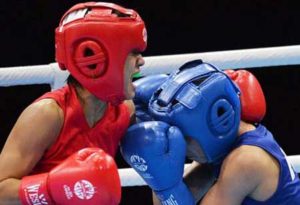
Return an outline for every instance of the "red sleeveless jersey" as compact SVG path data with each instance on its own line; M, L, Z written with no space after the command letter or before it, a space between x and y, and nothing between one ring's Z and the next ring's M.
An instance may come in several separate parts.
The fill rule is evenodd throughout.
M33 169L32 174L35 174L49 171L73 153L81 149L88 147L99 147L112 156L116 154L121 137L125 134L130 122L130 114L127 107L124 103L117 106L110 105L109 103L104 115L95 126L91 128L87 123L85 116L74 87L70 85L67 85L62 88L52 92L48 92L36 100L50 98L55 100L61 108L64 114L64 123L55 143L45 152L42 158Z

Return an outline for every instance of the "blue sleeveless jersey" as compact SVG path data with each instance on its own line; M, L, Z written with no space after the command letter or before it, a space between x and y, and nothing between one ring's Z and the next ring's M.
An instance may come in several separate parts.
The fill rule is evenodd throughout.
M263 149L275 158L279 162L280 168L280 172L279 181L277 189L273 195L267 200L262 202L254 200L248 197L245 198L242 205L300 205L300 183L298 175L294 170L291 165L287 162L285 153L277 143L270 132L262 125L259 125L255 130L248 132L244 134L239 137L235 148L244 145L251 145L259 147Z

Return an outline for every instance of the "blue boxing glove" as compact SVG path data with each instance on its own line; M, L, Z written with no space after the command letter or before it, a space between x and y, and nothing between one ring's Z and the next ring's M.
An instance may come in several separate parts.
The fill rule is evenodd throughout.
M136 89L135 92L135 96L133 100L135 104L136 108L136 116L139 122L142 121L151 121L152 119L148 112L148 103L152 95L168 77L168 75L164 74L159 74L157 75L150 75L137 80L133 83Z
M136 170L145 181L153 190L162 204L194 205L195 201L191 193L183 181L183 173L186 151L186 144L183 135L177 127L171 127L166 123L158 121L150 121L137 124L130 127L121 142L121 153L128 164Z

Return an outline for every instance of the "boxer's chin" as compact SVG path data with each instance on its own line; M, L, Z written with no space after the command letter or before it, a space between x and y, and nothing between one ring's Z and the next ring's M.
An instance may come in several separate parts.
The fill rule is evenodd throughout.
M128 100L133 99L135 95L135 92L136 88L132 82L128 83L128 87L127 85L125 96L127 101Z

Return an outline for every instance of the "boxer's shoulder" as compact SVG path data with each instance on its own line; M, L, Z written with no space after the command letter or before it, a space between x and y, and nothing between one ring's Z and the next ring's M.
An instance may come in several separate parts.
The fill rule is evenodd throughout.
M47 99L42 99L33 103L27 107L24 111L25 113L29 111L37 114L42 118L45 117L49 119L49 120L53 119L55 121L63 121L64 114L62 109L59 105L54 99L50 98L45 98Z
M44 99L35 102L29 105L22 113L17 121L15 125L12 134L11 132L12 137L16 135L16 137L25 141L29 140L33 145L44 145L48 147L55 141L60 131L63 124L64 116L62 109L58 105L55 100L51 99ZM19 129L23 133L18 132Z
M221 174L220 176L227 178L227 176L230 180L239 179L243 182L246 183L249 188L254 188L258 186L262 183L265 178L270 174L270 169L271 164L270 157L264 150L260 148L255 146L244 145L235 149L227 156L222 165Z

